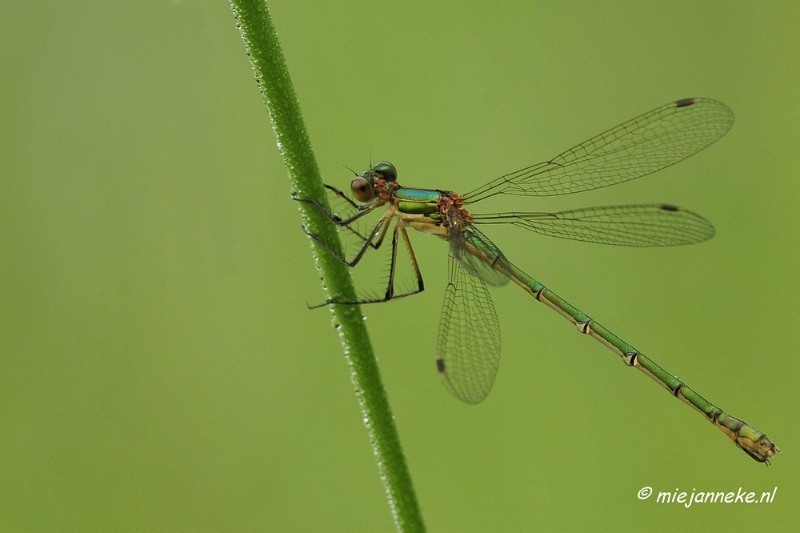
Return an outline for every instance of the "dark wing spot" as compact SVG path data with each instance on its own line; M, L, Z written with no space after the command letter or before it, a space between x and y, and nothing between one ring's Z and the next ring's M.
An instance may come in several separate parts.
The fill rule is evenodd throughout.
M437 359L436 362L437 367L439 374L444 373L445 369L445 364L443 359Z
M680 210L681 209L677 206L672 205L668 204L663 204L660 206L663 210L667 211L676 212Z
M684 98L686 99L682 99L675 102L676 107L683 107L692 105L696 102L694 98Z

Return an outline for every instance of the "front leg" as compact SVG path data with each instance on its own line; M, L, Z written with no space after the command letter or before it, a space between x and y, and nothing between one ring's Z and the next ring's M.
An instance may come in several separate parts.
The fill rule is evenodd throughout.
M317 200L312 198L300 198L294 191L291 195L293 200L310 204L323 214L336 225L347 229L363 242L371 241L369 237L365 236L351 226L353 222L371 212L377 207L383 204L376 202L372 202L368 204L356 204L335 187L325 184L325 187L333 191L339 196L348 201L358 212L350 217L343 219L336 214L329 211ZM325 246L330 252L330 247L319 239L319 237L310 233L303 227L304 232ZM383 241L383 235L378 241L368 243L374 249L378 249ZM333 255L338 257L338 254L332 253ZM341 260L347 265L347 261Z
M333 187L326 184L325 187L335 192L339 196L347 201L351 206L357 210L355 214L344 219L336 214L329 211L317 200L313 198L300 198L296 192L292 192L291 196L293 200L306 203L311 204L333 222L339 226L349 226L349 224L371 212L383 203L378 201L374 201L364 204L356 204L341 191Z
M312 309L332 304L347 304L352 305L356 304L379 303L419 293L424 290L424 283L405 227L401 224L396 224L392 233L390 269L386 287L382 297L375 297L361 298L354 300L343 300L335 298L331 298L320 304L307 306ZM411 265L416 279L416 287L401 293L395 292L395 277L399 243L399 236L403 239L410 256ZM384 239L392 217L382 219L383 226L380 231L380 241ZM361 251L362 257L366 246Z
M357 265L363 257L367 249L371 247L375 249L380 247L384 239L393 215L387 212L380 219L374 227L367 238L363 239L363 243L353 259L348 261L346 258L335 251L318 235L311 232L304 226L302 228L307 235L316 241L331 255L344 264L351 268Z
M358 209L360 206L342 191L334 186L328 184L324 184L324 187L331 191L338 197L350 204L353 209Z

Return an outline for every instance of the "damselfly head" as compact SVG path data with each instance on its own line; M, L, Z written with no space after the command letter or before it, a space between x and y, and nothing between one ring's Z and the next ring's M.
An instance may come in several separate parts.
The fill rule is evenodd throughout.
M387 188L386 184L396 182L397 172L393 164L384 161L377 163L370 169L355 177L351 183L351 192L354 198L360 202L364 203L372 200L375 195L375 186Z

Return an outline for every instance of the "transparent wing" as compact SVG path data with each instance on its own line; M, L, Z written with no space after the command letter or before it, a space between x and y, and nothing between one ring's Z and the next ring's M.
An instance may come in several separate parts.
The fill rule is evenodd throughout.
M688 98L662 106L596 136L550 160L503 176L465 195L466 202L473 203L498 194L545 196L568 194L609 186L649 174L674 164L696 153L722 137L733 126L734 114L723 102L705 98Z
M666 203L595 207L551 213L523 213L515 212L492 214L474 214L474 224L512 224L545 235L581 241L605 244L643 247L679 245L697 243L710 239L716 233L713 225L701 216L693 212Z
M470 224L457 238L451 228L451 253L463 269L473 276L477 277L492 286L501 286L506 284L511 280L493 268L478 256L483 257L490 261L503 254L483 233Z
M483 400L492 388L498 368L500 355L500 329L494 306L486 286L481 278L468 272L457 257L464 257L459 247L464 243L460 237L452 238L449 259L449 278L442 309L437 346L437 367L447 390L465 403L476 404Z

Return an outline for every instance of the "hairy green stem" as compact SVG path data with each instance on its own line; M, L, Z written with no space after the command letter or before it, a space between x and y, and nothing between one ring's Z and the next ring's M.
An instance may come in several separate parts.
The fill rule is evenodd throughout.
M231 0L232 9L255 73L256 80L268 110L280 152L287 167L293 186L299 197L317 199L324 207L328 205L324 187L280 46L265 0ZM333 311L356 393L397 530L404 532L424 531L424 527L410 476L360 308L354 305L333 305ZM348 268L312 241L316 260L329 294L354 301L355 293ZM320 235L327 242L339 243L334 225L309 203L298 202L304 223L310 232Z

